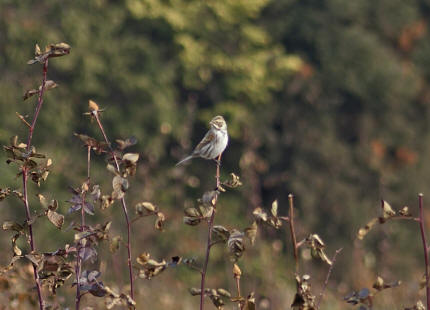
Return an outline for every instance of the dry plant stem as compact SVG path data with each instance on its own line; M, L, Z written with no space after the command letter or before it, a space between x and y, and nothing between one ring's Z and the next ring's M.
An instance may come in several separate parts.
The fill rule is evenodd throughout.
M237 290L238 298L242 297L241 296L240 285L240 277L236 276L235 277L236 286ZM238 309L241 310L243 308L242 303L243 302L238 302Z
M206 250L206 255L203 267L201 274L201 285L200 306L200 310L204 310L204 300L205 292L204 294L205 286L205 281L209 259L211 246L213 245L212 242L212 230L214 221L215 213L215 205L211 216L208 222L208 236ZM218 189L220 185L220 168L221 154L220 154L217 161L216 178L216 189Z
M430 295L429 276L429 272L428 270L429 266L428 251L428 247L426 239L424 225L423 204L423 194L420 193L418 199L419 197L419 217L420 221L419 222L424 251L425 268L426 282L426 287L427 309L429 310L430 308Z
M128 213L124 196L121 200L122 207L127 227L127 240L128 262L129 273L130 289L130 295L133 300L134 298L134 281L131 260L131 238L130 240L131 232L131 225L128 214ZM101 123L99 116L98 111L93 111L93 114L101 131L105 141L109 147L110 151L115 163L117 171L120 172L120 169L119 165L118 160L107 136Z
M80 308L80 301L82 296L80 290L80 279L82 267L82 261L79 254L80 250L80 248L78 245L77 251L76 262L76 266L75 270L77 287L76 289L75 308L77 310L81 309ZM91 147L87 145L87 183L89 187L90 181L90 169L91 151ZM81 219L81 232L85 231L85 213L84 208L85 198L85 194L82 195ZM80 244L81 240L80 241L79 239L78 244Z
M26 151L28 153L30 153L33 134L39 113L41 109L43 102L43 94L44 94L47 77L48 60L47 58L43 64L43 76L41 88L39 93L38 100L32 123L29 129ZM26 219L28 224L29 234L30 247L32 252L34 252L36 248L35 245L31 220L31 214L29 205L28 200L28 191L27 187L28 179L28 172L29 172L27 167L22 167L23 193L23 197L26 215ZM43 310L44 306L44 302L41 290L40 279L37 271L37 267L33 262L33 269L37 292L38 294L39 308Z
M295 232L294 227L294 215L293 194L290 193L288 196L289 204L289 223L291 235L291 237L293 245L293 251L295 262L295 269L296 275L299 271L298 251L298 250Z
M335 264L337 255L343 250L343 248L339 248L335 253L332 259L332 263L329 268L324 284L321 293L319 294L319 298L316 307L317 310L319 309L320 305L321 302L325 293L326 287L327 289L328 282L332 272L334 265Z

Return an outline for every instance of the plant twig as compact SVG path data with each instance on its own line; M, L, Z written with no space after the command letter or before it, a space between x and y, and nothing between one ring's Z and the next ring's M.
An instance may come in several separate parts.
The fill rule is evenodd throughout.
M428 271L429 266L428 251L428 247L426 239L424 225L423 204L423 195L421 192L418 196L419 200L419 222L424 251L425 268L426 284L426 293L427 305L427 309L430 309L430 295L429 276L429 269Z
M131 257L132 256L131 251L131 225L128 214L126 202L124 197L120 199L127 227L127 242L128 266L129 270L130 292L130 297L134 300L134 279L132 270ZM104 138L105 141L108 146L115 163L117 171L120 172L119 162L115 153L105 132L102 124L100 120L98 111L94 110L92 114L95 118Z
M295 269L296 275L299 271L298 251L298 250L295 232L294 227L294 215L293 194L290 193L288 196L289 204L289 223L291 235L291 237L293 245L293 253L295 261Z
M324 284L321 293L320 292L319 297L318 301L316 305L316 309L318 310L321 302L325 293L326 287L327 289L328 282L332 272L334 265L336 261L337 256L343 249L344 248L339 248L335 253L332 259L332 263L329 268Z
M214 221L215 213L215 205L212 214L208 222L208 234L206 250L206 255L203 267L201 274L201 285L200 306L200 310L204 310L204 299L205 281L210 253L210 251L212 243L212 230ZM218 157L217 163L216 176L216 188L218 191L218 189L220 185L220 167L221 157L222 153Z
M38 98L38 101L31 126L29 128L26 151L29 154L31 150L31 145L33 134L38 117L40 111L43 103L43 94L44 94L47 77L48 59L46 59L43 64L43 77L41 87ZM27 187L28 179L28 175L29 169L24 165L22 168L23 192L24 203L26 215L26 219L28 224L29 236L29 240L31 252L35 252L36 248L34 240L33 231L31 221L31 216L30 207L28 201L28 191ZM34 275L35 282L38 295L39 306L40 310L44 310L44 302L41 290L40 280L36 264L32 263Z
M240 281L240 277L235 277L236 286L237 292L237 296L239 300L241 298ZM238 309L241 310L243 307L243 303L244 302L240 301L238 303Z
M80 301L82 296L80 289L80 280L82 268L82 261L80 257L80 248L81 240L78 241L76 260L76 265L75 270L77 287L76 290L75 305L75 309L78 310L80 309ZM81 232L85 231L85 207L84 209L85 201L85 191L82 195L81 218ZM91 147L87 145L87 181L86 181L89 188L90 182L90 171L91 151Z

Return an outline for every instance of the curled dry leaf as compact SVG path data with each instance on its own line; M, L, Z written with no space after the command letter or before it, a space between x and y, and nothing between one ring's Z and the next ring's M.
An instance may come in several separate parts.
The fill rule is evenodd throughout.
M216 226L213 226L212 230L214 241L215 242L225 242L229 239L230 235L230 233L228 229L227 230L224 226L218 225L214 225Z
M25 100L33 96L34 95L39 94L42 88L40 85L38 89L35 89L27 90L23 96L23 100ZM45 90L50 90L55 88L59 86L52 80L47 80L45 83Z
M383 200L382 199L381 204L383 212L382 218L385 220L386 220L396 215L396 213L392 208L391 206L387 201Z
M138 264L142 266L142 267L139 271L139 277L143 279L150 279L158 275L168 267L170 265L164 260L158 262L155 260L150 258L150 254L148 253L143 253L137 257L136 260Z
M153 204L150 202L140 202L135 205L135 211L137 215L142 216L153 214L155 214L158 212L158 208Z
M89 100L88 104L90 111L99 111L99 107L93 100Z
M230 257L233 262L237 261L243 254L245 250L245 246L243 241L244 233L241 232L235 229L233 229L230 234L227 244L230 253Z
M230 179L221 183L223 185L230 188L236 188L242 185L242 182L240 181L240 177L233 173L230 173Z
M385 289L397 287L397 286L401 285L401 281L398 280L390 283L385 283L385 281L379 276L378 276L372 287L377 290L380 291Z
M64 223L64 216L50 209L48 209L46 214L50 222L56 226L60 231Z
M300 279L300 275L296 275L296 286L297 290L295 295L294 300L291 306L293 310L316 310L315 301L315 296L311 293L310 276L308 275L303 275Z
M157 212L157 217L155 223L155 228L158 230L162 231L164 230L165 216L162 212Z
M332 265L331 261L327 256L324 251L325 247L325 245L321 238L316 234L311 234L306 238L306 242L307 246L311 249L311 253L312 257L321 259L322 261L327 263L328 265Z
M36 43L35 52L35 57L31 60L28 61L27 64L33 64L38 62L40 63L44 63L48 58L55 57L59 57L70 54L70 49L71 49L70 45L69 45L65 43L59 43L55 44L51 44L45 47L45 51L42 53L39 46Z

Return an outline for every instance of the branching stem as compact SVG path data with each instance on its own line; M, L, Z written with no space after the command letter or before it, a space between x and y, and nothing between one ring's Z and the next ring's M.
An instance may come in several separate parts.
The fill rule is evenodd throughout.
M36 108L31 126L29 128L26 150L27 154L29 154L31 150L31 145L33 134L38 117L40 111L43 103L43 94L44 94L47 77L48 59L46 59L43 64L43 77ZM29 234L29 240L31 252L35 252L36 250L34 239L32 226L31 221L31 214L30 207L28 201L28 190L27 186L29 169L24 165L22 168L23 194L23 198L28 226ZM38 295L39 306L40 310L44 310L44 302L41 290L41 287L39 275L37 271L37 267L33 262L33 270L36 287Z
M120 199L127 227L127 246L128 261L127 259L129 272L130 290L130 295L133 300L134 298L134 280L132 268L131 259L132 254L131 253L131 225L128 214L126 202L124 197ZM115 163L116 168L118 173L120 172L120 168L118 160L116 155L104 130L104 128L100 120L98 111L93 111L92 114L95 118L104 138L104 139L108 146Z
M205 288L205 281L209 259L211 246L213 245L212 242L212 230L214 222L215 212L216 212L215 207L215 205L211 216L208 222L208 234L206 250L206 255L203 267L201 274L201 285L200 306L200 310L204 310L204 300L205 292L204 294ZM216 188L218 191L218 189L220 185L220 171L221 155L223 154L220 154L216 163L217 164L216 175Z

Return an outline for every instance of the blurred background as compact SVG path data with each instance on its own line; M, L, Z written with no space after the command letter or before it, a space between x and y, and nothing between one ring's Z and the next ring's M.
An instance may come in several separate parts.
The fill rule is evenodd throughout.
M38 188L32 184L30 189L32 209L41 210L35 196L38 192L60 201L60 212L67 213L68 186L78 186L86 177L86 151L73 133L81 133L102 139L97 128L84 114L90 98L105 109L102 118L111 140L135 136L139 143L130 150L142 155L127 198L130 211L138 201L152 201L167 215L165 232L154 231L152 218L141 220L133 226L133 256L145 251L158 260L176 255L203 260L207 229L205 225L192 227L182 224L183 208L194 204L204 191L214 188L214 162L197 159L190 164L176 168L175 163L187 154L206 132L209 120L219 113L226 118L231 139L223 158L222 175L226 178L231 171L239 175L245 185L220 197L216 224L243 229L252 222L252 209L258 206L269 208L273 200L278 199L281 215L287 215L288 193L295 194L298 240L317 232L326 243L329 257L340 247L344 248L336 263L322 309L353 309L341 299L350 291L371 286L378 274L388 281L401 280L403 285L378 295L374 305L382 309L404 309L425 296L418 286L425 269L418 224L400 221L376 227L363 242L355 239L358 229L380 213L380 199L386 199L396 210L406 205L417 215L417 193L423 192L425 202L430 182L430 34L429 30L430 4L422 0L347 1L343 0L93 0L57 1L0 0L0 144L7 144L12 135L26 136L26 130L14 113L33 115L36 99L21 100L25 91L41 85L41 65L25 65L33 57L34 45L65 42L73 46L69 56L50 60L48 76L59 84L59 88L47 92L33 140L39 152L50 154L54 164L50 178ZM288 309L295 293L294 268L288 230L284 227L278 231L268 228L260 230L255 246L248 248L241 260L243 294L255 291L259 309ZM136 281L137 299L144 309L196 309L199 299L188 294L188 288L200 286L200 274L183 267L167 271L150 281ZM101 257L95 265L105 267L103 281L114 288L126 290L126 256L124 248L112 256L107 245L100 245ZM225 247L213 247L208 274L208 286L234 289L230 263ZM35 224L36 245L42 251L53 251L63 244L73 242L73 231L60 232L43 218ZM302 252L301 273L310 273L314 292L319 292L328 269L324 263L308 259L307 252ZM116 203L109 211L97 210L96 215L88 220L93 223L113 220L113 231L125 237L122 211ZM111 175L105 170L106 158L99 156L93 160L92 181L100 183L104 192L111 191ZM5 153L0 152L0 187L21 187L16 168L5 163ZM0 202L1 220L24 220L24 208L15 198ZM71 281L58 291L58 302L64 307L73 305ZM11 234L3 232L0 237L0 247L9 250ZM96 297L83 297L83 305L97 304ZM0 258L1 265L7 264L11 257L6 254ZM77 215L67 215L65 228ZM430 225L430 210L425 219Z

